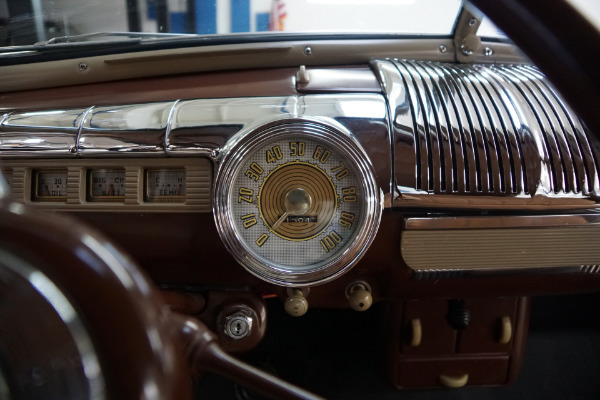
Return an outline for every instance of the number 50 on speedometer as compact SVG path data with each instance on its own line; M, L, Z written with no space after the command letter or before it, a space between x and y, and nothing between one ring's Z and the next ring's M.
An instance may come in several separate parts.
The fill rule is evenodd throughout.
M246 136L225 155L217 176L214 204L216 223L223 241L234 256L247 270L263 279L277 284L299 286L322 283L341 275L356 263L373 239L379 223L381 209L379 192L376 186L370 162L360 147L349 135L331 127L314 122L296 121L276 125Z

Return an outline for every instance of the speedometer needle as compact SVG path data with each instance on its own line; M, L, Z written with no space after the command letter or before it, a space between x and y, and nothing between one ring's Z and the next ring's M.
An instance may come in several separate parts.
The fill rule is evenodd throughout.
M296 188L289 191L286 195L284 201L284 206L286 210L282 216L270 227L272 231L276 230L285 220L289 215L301 215L305 214L310 207L312 203L312 199L309 193L307 193L304 189L300 188Z

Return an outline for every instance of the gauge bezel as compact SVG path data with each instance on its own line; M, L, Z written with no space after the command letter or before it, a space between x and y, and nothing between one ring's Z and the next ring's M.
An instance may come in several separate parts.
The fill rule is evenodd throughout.
M252 130L232 139L230 148L226 146L221 154L215 181L215 189L213 193L213 212L218 232L227 249L240 264L252 274L264 280L282 286L310 286L324 283L333 280L351 269L365 253L375 236L379 226L382 209L382 194L376 183L374 170L367 155L353 135L334 121L324 121L303 118L278 120ZM345 249L329 261L311 268L299 270L293 267L287 268L270 264L254 254L239 234L229 207L229 199L239 171L243 166L243 160L268 143L291 136L295 137L303 136L310 140L319 141L332 147L353 164L359 179L363 186L365 204L363 222Z

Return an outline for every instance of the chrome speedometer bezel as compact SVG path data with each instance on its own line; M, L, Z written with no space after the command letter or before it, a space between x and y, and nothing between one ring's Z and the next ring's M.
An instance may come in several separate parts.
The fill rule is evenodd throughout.
M218 232L227 249L240 264L252 274L266 281L282 286L312 286L330 281L340 276L352 268L364 254L373 240L378 229L382 210L382 194L377 185L373 168L367 155L353 135L343 127L334 121L324 121L313 119L302 118L277 120L234 138L231 146L225 149L218 166L213 195L213 211ZM363 186L365 207L362 224L346 248L329 261L311 268L300 271L292 267L276 266L254 253L248 246L238 232L229 207L235 179L243 165L244 160L267 143L290 136L305 136L309 139L319 141L333 147L352 163Z

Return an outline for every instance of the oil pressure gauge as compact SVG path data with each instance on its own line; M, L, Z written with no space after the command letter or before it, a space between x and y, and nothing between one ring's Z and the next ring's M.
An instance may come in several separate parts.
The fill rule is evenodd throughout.
M59 202L66 201L67 195L67 170L41 170L39 171L33 171L33 187L32 200L37 201L48 201Z
M370 163L359 145L346 133L319 123L304 121L289 121L247 136L230 149L223 161L217 177L214 203L217 226L224 242L236 259L253 274L276 284L299 286L321 283L337 277L353 266L362 255L374 237L379 223L381 209L380 198Z

